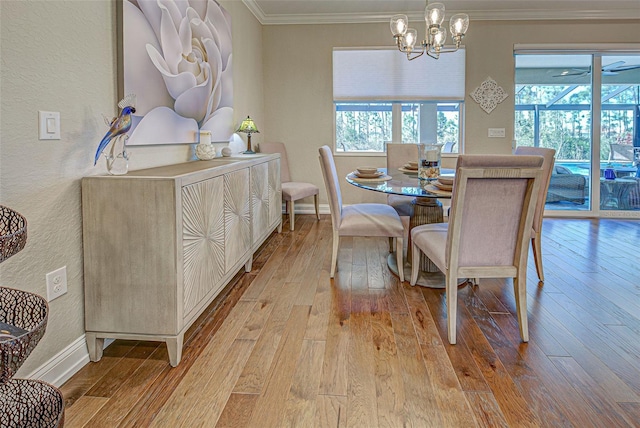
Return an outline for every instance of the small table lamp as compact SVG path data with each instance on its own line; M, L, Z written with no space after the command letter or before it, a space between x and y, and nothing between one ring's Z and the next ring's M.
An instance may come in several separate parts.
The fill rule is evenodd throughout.
M242 154L256 154L252 149L251 144L251 133L259 133L257 127L252 119L248 115L245 120L243 120L236 132L246 133L248 138L247 145L247 150Z

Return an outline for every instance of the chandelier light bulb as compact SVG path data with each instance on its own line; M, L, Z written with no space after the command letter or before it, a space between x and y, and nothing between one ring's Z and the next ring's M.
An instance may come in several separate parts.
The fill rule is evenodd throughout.
M441 28L434 34L433 38L433 42L432 43L435 49L438 50L444 45L446 41L447 33L445 28Z
M396 15L391 18L390 24L391 30L393 37L404 36L408 28L408 19L406 15Z
M450 32L453 37L464 36L468 30L469 24L469 18L467 14L457 14L452 16L450 20Z
M436 26L440 26L444 20L445 12L445 8L444 4L440 3L433 3L426 6L425 11L425 19L429 27Z
M417 32L414 28L409 28L406 32L404 36L404 48L409 52L413 50L416 42L417 40Z

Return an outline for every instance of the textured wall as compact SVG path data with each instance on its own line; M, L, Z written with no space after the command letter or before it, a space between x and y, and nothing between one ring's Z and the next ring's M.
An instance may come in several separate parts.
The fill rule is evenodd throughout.
M332 47L393 46L393 40L387 23L373 24L298 25L264 26L265 98L270 106L265 111L267 123L265 141L280 141L286 144L290 159L295 159L291 166L292 179L313 182L321 188L321 198L326 204L326 195L319 165L317 148L324 144L332 146L334 127L332 96ZM605 21L590 22L586 21L506 22L472 21L468 35L464 42L467 50L465 147L466 153L508 153L511 149L514 121L514 69L513 44L572 43L639 43L638 30L640 20L615 22ZM483 82L489 75L508 92L509 97L488 115L467 95ZM369 156L338 156L335 161L339 174L343 176L361 165L385 166L385 158ZM342 188L344 203L384 201L383 196L344 184ZM487 134L490 128L505 128L507 138L488 139ZM445 159L445 166L455 166L453 159ZM420 58L415 61L429 61L429 58Z
M68 293L50 303L50 313L47 333L21 370L23 376L31 372L62 350L84 333L83 307L82 244L80 178L87 175L104 174L106 170L103 161L93 168L93 157L99 141L107 130L102 118L103 113L110 116L117 113L115 1L19 1L1 0L0 5L1 66L0 71L0 203L18 211L27 218L29 236L25 250L0 265L0 285L46 295L45 274L62 266L67 265ZM262 66L262 27L240 1L220 2L233 17L235 122L250 113L260 125L263 121ZM181 162L192 158L192 147L176 145L132 148L131 169ZM37 110L59 111L61 116L61 140L38 141Z

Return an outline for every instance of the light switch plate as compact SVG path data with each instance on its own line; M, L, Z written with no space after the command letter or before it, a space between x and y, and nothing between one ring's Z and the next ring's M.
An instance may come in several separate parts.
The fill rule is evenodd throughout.
M489 128L488 131L488 137L491 138L504 138L506 134L505 132L505 128Z
M58 112L39 111L39 140L60 140L60 113Z

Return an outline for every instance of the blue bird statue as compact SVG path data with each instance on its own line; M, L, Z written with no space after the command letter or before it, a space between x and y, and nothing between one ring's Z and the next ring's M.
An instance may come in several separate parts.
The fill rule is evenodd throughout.
M98 159L104 150L112 140L120 135L124 134L130 130L132 121L131 118L131 114L137 112L133 105L135 102L135 95L131 94L122 99L117 105L122 109L118 117L112 119L110 123L109 122L110 127L108 131L101 141L96 152L94 162L94 167L97 163Z

